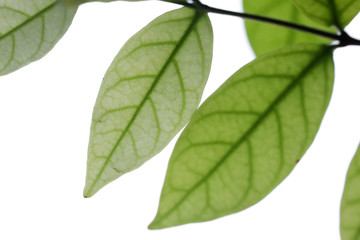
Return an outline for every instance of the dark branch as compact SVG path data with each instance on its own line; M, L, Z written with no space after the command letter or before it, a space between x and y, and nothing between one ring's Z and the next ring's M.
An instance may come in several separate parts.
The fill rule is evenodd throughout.
M182 2L167 0L162 0L169 2L182 5L191 8L210 13L214 13L238 17L245 19L252 20L265 23L276 25L300 31L330 39L339 41L339 46L360 45L360 40L357 40L349 36L346 32L342 31L338 34L333 33L302 25L294 23L262 16L258 15L224 10L216 8L203 4L198 0L194 0L186 2Z

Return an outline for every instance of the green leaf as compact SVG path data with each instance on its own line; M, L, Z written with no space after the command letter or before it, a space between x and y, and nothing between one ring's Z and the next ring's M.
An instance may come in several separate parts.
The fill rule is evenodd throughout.
M343 30L358 13L360 9L360 0L291 0L303 13L316 22L326 26L334 25Z
M279 26L247 20L245 23L247 34L251 45L256 55L258 56L281 47L301 42L311 42L330 43L331 40L314 35ZM328 28L320 26L316 24L305 16L293 6L289 0L277 0L275 5L272 0L259 0L255 1L251 0L243 0L244 9L246 13L258 14L269 17L275 18L321 29L335 32L333 28Z
M105 76L94 109L88 155L88 164L86 185L84 191L84 197L90 197L102 187L125 173L136 168L161 151L188 121L198 105L209 74L212 57L212 28L207 15L190 9L184 8L164 14L152 22L128 41L116 57Z
M34 61L39 59L49 52L64 34L70 25L78 7L77 1L63 0L39 0L33 1L15 0L9 1L0 1L0 75L4 75L14 71Z
M262 199L276 187L291 171L314 139L330 99L333 83L333 74L332 49L321 45L311 44L301 44L284 48L256 60L238 71L205 102L193 116L178 141L170 160L160 200L160 204L157 215L149 228L156 229L194 222L206 221L237 212L249 207Z
M360 147L359 147L353 159L348 171L341 205L341 223L340 227L342 240L360 240Z

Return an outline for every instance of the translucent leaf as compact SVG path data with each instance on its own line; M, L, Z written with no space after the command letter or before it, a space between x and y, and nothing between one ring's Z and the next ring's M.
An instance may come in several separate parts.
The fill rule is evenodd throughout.
M0 75L4 75L16 70L42 57L51 50L58 41L64 34L70 25L78 7L77 1L65 0L36 0L32 1L18 0L0 0Z
M342 199L341 208L341 234L342 240L360 240L360 147L356 153L349 168L347 175L345 187Z
M330 43L331 40L307 33L302 32L279 26L257 22L248 20L250 21L245 21L246 30L251 45L256 55L258 56L281 47L301 42L311 42ZM243 0L244 10L248 13L256 14L292 22L308 26L316 27L316 28L335 32L333 28L326 28L318 25L303 15L297 8L293 6L289 0L278 0L275 5L272 0L259 0L255 1L251 0Z
M89 197L109 182L138 167L163 149L178 132L188 121L198 105L210 70L212 55L212 29L207 14L197 13L191 9L182 8L163 15L152 22L128 41L118 54L107 72L102 84L94 110L88 154L88 162L87 179L84 193L84 197Z
M252 62L237 72L206 101L193 116L178 140L170 160L160 200L157 216L149 228L156 229L194 222L206 221L237 212L249 207L262 199L276 187L292 170L312 142L318 129L330 99L333 83L333 74L332 49L324 46L313 44L301 44L281 49Z
M328 26L333 25L338 27L343 30L357 14L360 10L360 0L291 0L303 13L313 20L323 25Z

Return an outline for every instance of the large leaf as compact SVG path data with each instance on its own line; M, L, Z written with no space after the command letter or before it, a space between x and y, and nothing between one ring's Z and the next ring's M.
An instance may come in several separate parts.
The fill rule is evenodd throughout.
M315 21L326 26L334 25L340 28L340 29L344 29L349 22L357 15L360 10L360 0L291 0L300 10L310 18Z
M342 240L360 240L360 147L359 147L353 159L348 171L341 206L341 234Z
M245 21L246 30L251 45L256 55L258 56L281 47L301 42L314 42L329 43L332 41L318 36L279 26L267 24L248 20L250 21ZM275 5L273 0L259 0L255 1L251 0L243 0L244 9L246 13L258 14L269 17L275 18L300 24L310 26L329 31L335 31L331 28L325 28L316 24L305 16L293 6L289 0L278 0Z
M31 1L19 0L14 0L8 1L4 0L0 0L0 75L5 75L22 67L33 61L38 60L51 50L58 41L64 34L70 25L78 7L77 1L65 0L35 0Z
M198 105L210 70L212 55L212 29L207 15L190 9L183 8L163 15L152 22L127 42L111 65L102 84L94 110L89 147L87 179L83 196L89 197L109 182L138 167L163 149L169 142L188 121Z
M177 142L169 164L161 196L159 209L155 219L149 228L154 229L194 222L210 220L245 209L261 200L281 182L291 171L312 142L318 129L330 99L333 83L332 48L313 44L301 44L282 49L252 62L236 73L206 101L194 115Z

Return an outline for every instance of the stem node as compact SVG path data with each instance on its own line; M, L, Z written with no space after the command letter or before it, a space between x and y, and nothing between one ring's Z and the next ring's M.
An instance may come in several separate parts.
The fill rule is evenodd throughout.
M345 31L341 31L340 37L339 42L340 40L339 46L342 47L343 47L351 45L355 45L360 46L360 40L355 39L348 35Z

